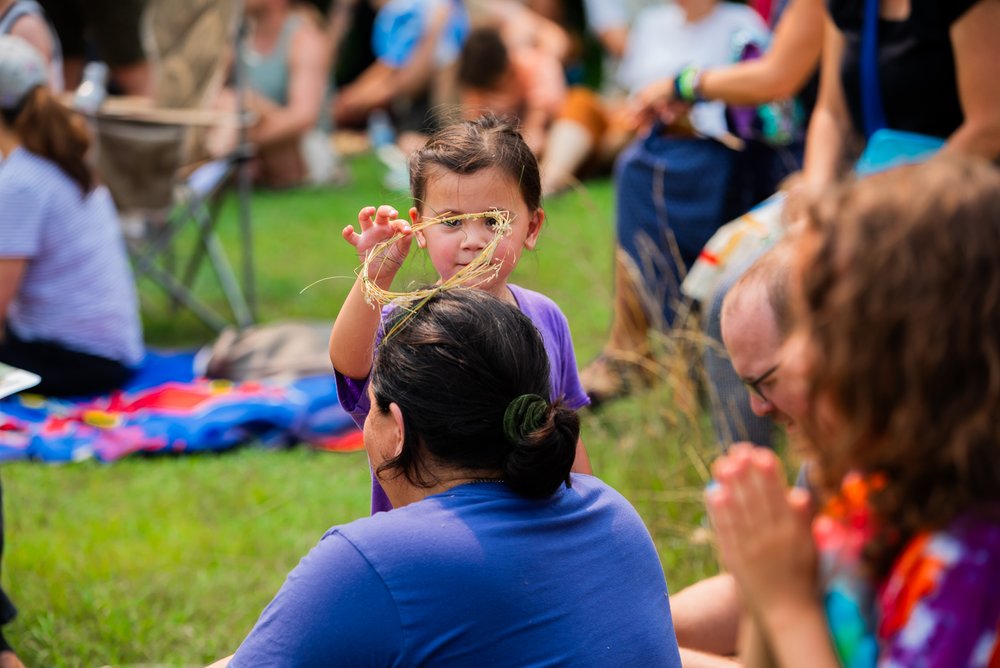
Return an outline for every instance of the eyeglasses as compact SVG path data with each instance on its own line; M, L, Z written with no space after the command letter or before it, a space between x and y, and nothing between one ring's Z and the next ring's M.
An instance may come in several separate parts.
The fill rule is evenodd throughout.
M769 379L779 368L780 364L775 364L774 366L755 378L751 379L742 379L743 383L751 393L763 401L769 401L761 389L760 385Z

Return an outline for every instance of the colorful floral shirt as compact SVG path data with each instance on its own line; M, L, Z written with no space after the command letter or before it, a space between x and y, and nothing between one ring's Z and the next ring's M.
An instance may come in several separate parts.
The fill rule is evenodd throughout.
M860 575L861 550L875 532L866 502L869 485L858 476L848 476L841 493L814 521L813 532L819 551L826 613L831 635L843 666L850 668L890 668L939 667L1000 668L1000 521L971 513L961 515L942 531L923 533L912 539L897 559L887 577L875 587Z

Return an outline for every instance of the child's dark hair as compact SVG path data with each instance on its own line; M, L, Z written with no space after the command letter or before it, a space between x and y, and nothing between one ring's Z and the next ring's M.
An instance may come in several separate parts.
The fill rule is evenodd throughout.
M460 86L480 90L494 90L510 65L509 54L498 29L491 26L483 26L475 29L470 33L464 45L459 59L458 80Z
M867 546L868 561L876 575L884 574L907 541L920 531L940 529L964 512L997 509L1000 502L1000 230L1000 172L984 161L940 156L923 165L899 168L833 189L812 204L809 214L811 229L802 240L800 317L816 354L809 372L813 406L821 398L833 406L841 438L833 443L812 418L805 426L815 442L826 489L833 492L850 469L885 479L885 485L873 491L870 499L879 527L878 537Z
M547 498L569 479L579 433L577 412L549 402L550 388L548 357L540 335L531 320L515 308L479 289L456 289L436 294L394 335L382 343L375 360L371 380L375 402L371 409L386 413L392 401L401 407L405 432L401 454L378 467L377 474L404 475L411 484L426 487L436 483L429 463L439 470L491 472L519 494L533 498ZM529 422L518 417L512 437L509 425L512 413L508 407L523 404L524 395L533 395L538 414ZM396 317L406 317L404 309L398 309Z
M541 185L537 160L514 125L489 113L478 119L455 124L444 128L433 135L425 145L411 156L409 165L411 192L418 210L423 205L428 179L432 178L431 171L436 167L461 175L473 174L487 168L498 168L510 177L518 186L520 193L531 213L539 208L541 203Z

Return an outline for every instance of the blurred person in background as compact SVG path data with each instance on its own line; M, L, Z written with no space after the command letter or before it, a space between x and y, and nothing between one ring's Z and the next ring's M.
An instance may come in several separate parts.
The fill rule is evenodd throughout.
M34 0L0 0L0 35L13 35L23 39L34 47L49 65L49 86L55 92L62 92L64 85L62 50L58 38L46 17L41 5Z
M376 12L372 41L376 60L355 79L339 91L333 105L335 121L339 128L364 126L373 110L382 109L391 111L399 131L399 143L404 152L408 153L422 144L428 133L437 128L457 102L456 72L458 55L469 31L469 17L461 0L368 0Z
M47 87L47 69L42 57L19 37L3 36L0 57L0 152L5 157L0 165L0 361L41 375L38 393L54 396L74 396L103 393L123 386L141 360L144 352L135 284L122 236L119 219L107 188L99 186L85 157L91 142L84 120L63 106Z
M98 57L110 67L112 81L122 94L153 97L155 83L152 68L143 49L141 33L142 16L148 0L39 0L55 29L62 47L64 63L64 81L66 89L74 90L82 81L84 67L88 58L88 39L92 41Z
M943 151L977 155L995 161L1000 157L1000 40L1000 0L879 0L876 20L877 42L874 46L878 99L865 90L862 71L865 3L854 0L831 0L827 7L819 94L807 137L804 173L806 186L818 188L830 184L849 169L871 135L881 127L946 139Z
M565 102L567 90L561 63L554 55L529 45L511 48L506 43L500 30L493 26L483 26L473 30L462 50L458 69L459 92L463 119L472 120L486 113L519 119L519 130L534 154L539 158L544 154L549 126Z
M648 382L651 353L650 329L665 332L674 326L678 305L683 303L679 282L708 240L720 226L773 193L781 179L796 166L795 160L787 160L788 148L756 135L735 135L723 102L693 103L687 113L653 119L653 125L623 151L615 164L617 250L616 254L613 313L609 337L600 355L580 373L591 400L596 403L628 393L632 381ZM680 0L647 9L636 20L618 76L623 85L635 93L666 78L672 79L690 67L715 68L735 62L747 45L767 43L768 29L757 13L745 6L712 0ZM550 137L550 155L569 155L584 145L580 139L565 141L570 151L555 154L556 136L563 121L556 121ZM575 128L566 124L579 138L587 134L579 122Z
M674 78L664 78L651 84L638 93L631 102L638 122L647 122L658 117L669 120L696 100L717 100L733 106L748 107L774 102L790 107L797 119L794 139L788 155L801 165L805 128L816 102L818 86L818 66L822 48L825 13L823 0L786 0L774 4L771 19L775 30L767 49L760 57L720 67L693 69ZM718 441L724 447L735 441L748 440L760 445L772 444L773 423L769 416L756 414L730 361L717 345L707 345L705 349L705 362L711 387L712 417ZM703 323L707 336L721 345L721 313L723 300L750 260L723 272L712 297L703 304ZM678 79L683 76L691 76L690 99L681 99Z
M248 138L256 150L256 182L271 187L285 187L307 183L327 183L338 176L337 160L330 143L331 121L329 112L331 47L318 12L309 6L297 7L288 0L245 0L244 9L250 32L240 57L249 90L245 98L246 107L257 119L248 130ZM236 127L212 135L210 150L214 155L223 155L235 148L237 137ZM229 88L223 91L217 104L219 108L235 110L237 102L237 91Z
M51 65L30 43L14 35L0 35L0 362L34 372L43 377L36 391L65 396L105 391L118 387L127 380L144 353L135 287L114 206L106 189L94 187L94 179L84 157L90 142L83 121L57 102L50 89ZM22 664L0 632L0 668L21 668ZM7 624L16 614L16 609L0 589L0 624ZM3 549L2 492L0 488L0 555Z

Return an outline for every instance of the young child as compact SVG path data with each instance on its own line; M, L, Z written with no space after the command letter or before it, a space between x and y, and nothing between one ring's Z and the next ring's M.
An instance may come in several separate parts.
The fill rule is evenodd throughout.
M410 158L411 188L415 206L408 212L414 227L426 218L494 211L508 212L512 231L495 248L493 262L500 265L494 277L474 285L517 307L533 321L541 333L550 362L551 398L574 410L590 403L579 382L571 337L566 319L555 303L543 295L506 282L524 250L533 250L546 215L540 205L541 189L537 161L513 125L489 116L444 128ZM402 237L369 265L369 279L382 289L388 289L407 254L414 236L444 282L474 260L495 237L492 217L453 220L433 225L416 232L390 205L363 208L359 214L360 234L350 225L343 230L343 237L356 248L363 263L372 247L402 232ZM358 277L332 328L329 353L336 373L340 402L360 427L370 408L366 389L375 351L382 334L380 325L387 306L382 312L366 303L362 277ZM373 474L372 513L391 509L391 505ZM580 441L573 471L591 473L585 449Z
M796 326L782 353L779 371L805 384L811 404L803 426L818 464L823 510L812 520L807 493L785 490L779 463L770 451L737 445L713 466L717 485L706 496L724 563L737 579L754 628L743 651L748 665L1000 667L1000 428L1000 206L1000 173L986 162L944 157L843 186L824 195L809 209L808 229L798 240L798 260L792 285Z

